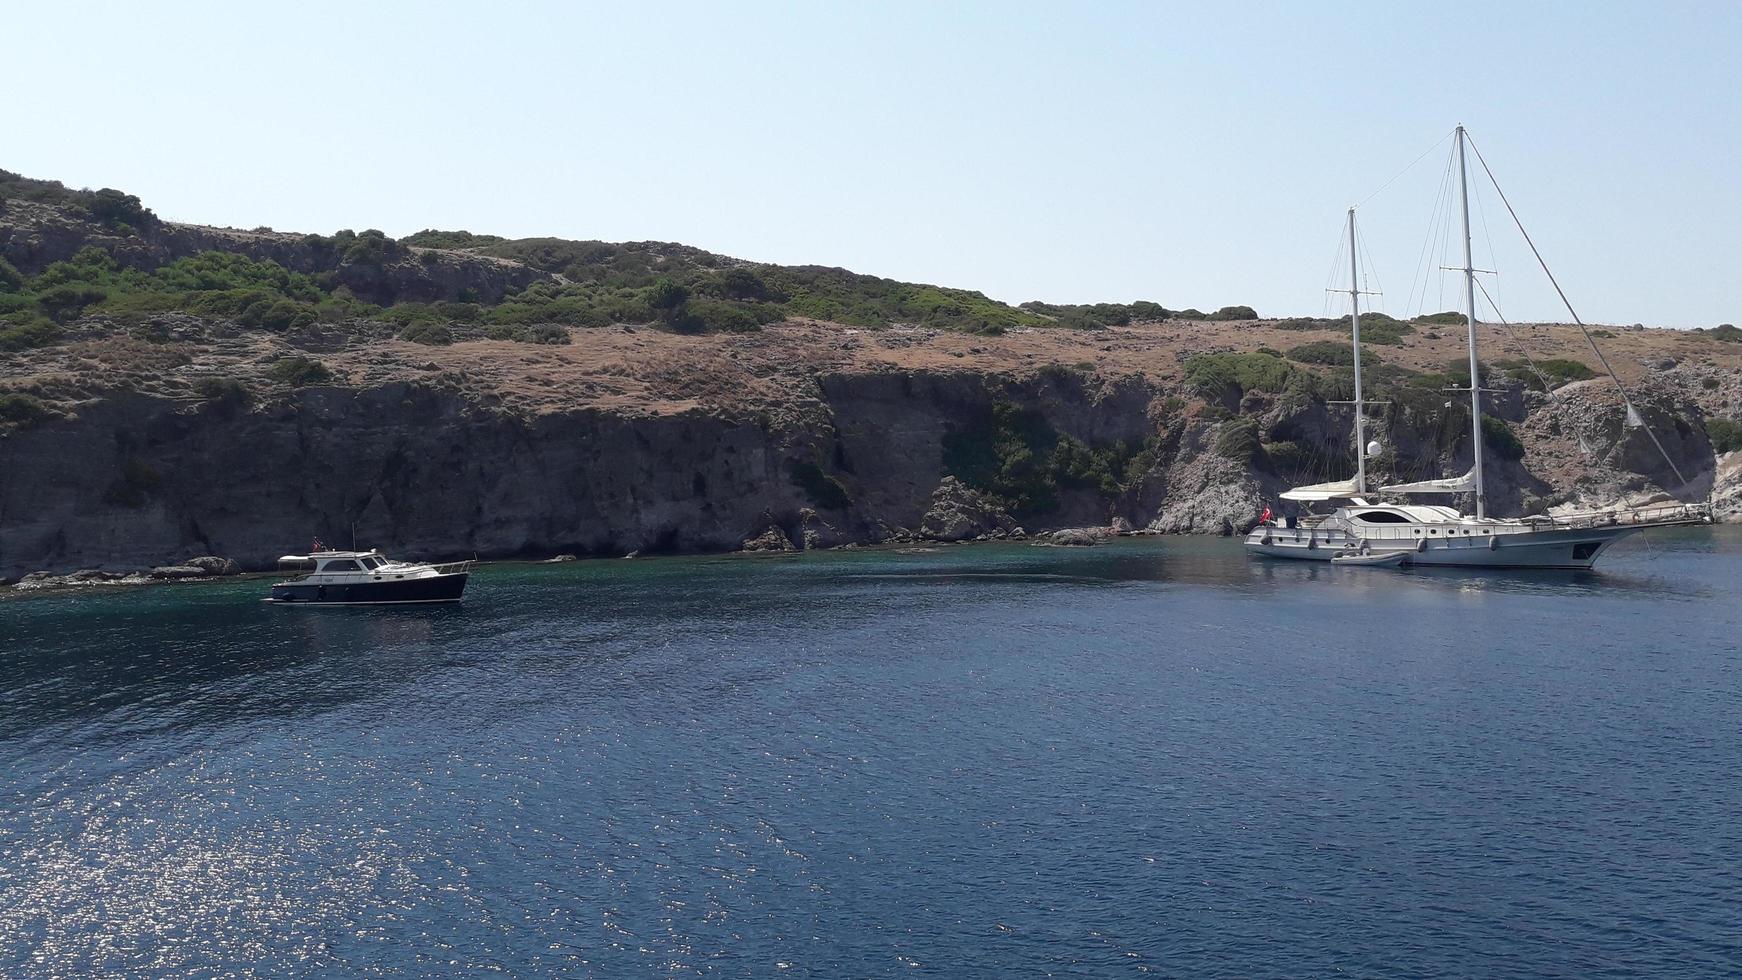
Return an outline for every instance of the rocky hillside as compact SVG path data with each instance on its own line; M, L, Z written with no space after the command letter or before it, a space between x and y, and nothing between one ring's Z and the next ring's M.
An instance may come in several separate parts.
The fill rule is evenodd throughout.
M1343 325L1322 320L1259 320L1251 310L1173 311L1154 303L1009 307L973 293L825 270L744 263L677 245L515 241L461 233L299 235L172 225L120 192L80 192L0 173L0 577L94 567L129 569L215 554L257 569L319 537L418 556L515 556L814 547L917 538L953 540L1114 522L1166 531L1240 531L1287 485L1346 476L1353 452ZM1482 333L1488 364L1491 500L1507 514L1663 495L1737 503L1742 428L1742 331L1681 332L1608 328L1602 340L1675 462L1668 467L1640 429L1626 427L1618 401L1571 327L1543 325ZM1376 466L1389 479L1458 474L1468 466L1468 411L1441 389L1458 384L1462 326L1442 316L1411 323L1374 319L1365 352L1383 408L1369 433L1386 447Z

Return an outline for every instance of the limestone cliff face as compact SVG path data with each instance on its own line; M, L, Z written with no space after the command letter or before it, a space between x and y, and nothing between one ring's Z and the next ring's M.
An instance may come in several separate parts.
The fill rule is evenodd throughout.
M662 413L589 407L520 414L433 382L299 389L253 407L120 392L81 405L76 415L0 432L0 577L15 579L32 571L150 567L197 555L222 555L257 570L321 537L328 545L379 546L407 557L496 557L732 550L745 546L802 548L925 536L951 540L1025 525L1030 530L1123 522L1169 532L1238 533L1290 482L1265 455L1233 459L1217 441L1226 426L1251 422L1265 439L1285 436L1324 453L1346 452L1352 433L1320 404L1248 406L1255 413L1224 420L1180 416L1169 388L1143 379L1054 370L1028 374L892 371L824 373L777 411L692 408ZM1065 488L1047 513L1011 517L951 478L945 443L996 406L1017 406L1060 434L1089 445L1148 444L1147 469L1117 493ZM1490 478L1493 508L1502 515L1559 503L1600 504L1667 487L1661 460L1634 444L1641 438L1599 393L1575 391L1553 402L1534 394L1517 408L1524 441L1537 460L1552 463L1582 434L1606 458L1608 479L1556 484L1521 461L1495 461ZM1719 469L1702 434L1666 415L1673 408L1699 413L1664 390L1641 399L1695 486L1682 496L1734 498L1739 472L1732 459ZM1394 421L1374 428L1397 447L1380 468L1461 472L1469 456ZM821 501L793 472L806 463L840 487L841 498Z
M0 437L0 577L15 578L33 570L148 567L191 554L218 554L259 569L319 538L331 546L357 541L419 558L475 554L488 557L735 549L773 527L797 546L880 540L921 527L944 471L939 445L949 428L1001 398L1037 405L1062 429L1095 438L1113 435L1141 440L1148 397L1143 385L1117 385L1098 401L1078 383L1018 383L972 375L872 375L819 378L816 397L777 416L696 409L669 414L613 412L594 408L523 416L484 406L454 391L406 382L366 389L309 388L258 408L119 393L83 407L75 418L52 421ZM792 477L794 464L809 462L832 474L849 494L846 506L820 507ZM1106 523L1108 503L1094 493L1067 497L1052 521Z
M749 420L695 413L632 418L589 410L520 419L476 406L450 393L403 384L367 390L306 389L287 402L256 411L185 405L153 398L120 397L83 411L78 419L41 426L0 442L0 576L39 568L152 565L167 555L215 552L257 569L319 537L330 545L349 545L353 520L358 544L390 547L414 556L622 553L633 550L714 550L736 547L764 509L796 510L801 502L780 471L783 436Z

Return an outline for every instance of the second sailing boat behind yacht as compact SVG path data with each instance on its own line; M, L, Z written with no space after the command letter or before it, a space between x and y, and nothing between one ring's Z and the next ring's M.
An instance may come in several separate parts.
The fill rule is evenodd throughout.
M1368 481L1361 357L1358 273L1354 208L1349 213L1351 268L1351 338L1354 351L1354 433L1357 445L1357 468L1353 479L1294 488L1282 494L1283 499L1308 504L1341 501L1329 515L1308 515L1289 527L1267 521L1250 531L1244 544L1250 553L1271 557L1325 561L1360 556L1366 563L1475 567L1589 569L1612 544L1644 529L1711 522L1710 506L1684 504L1615 510L1563 518L1538 516L1502 520L1488 516L1484 478L1474 270L1472 257L1465 129L1460 125L1455 132L1462 218L1464 286L1469 358L1472 467L1462 476L1383 486L1378 491L1401 495L1474 493L1475 513L1470 515L1448 506L1390 503L1375 499Z

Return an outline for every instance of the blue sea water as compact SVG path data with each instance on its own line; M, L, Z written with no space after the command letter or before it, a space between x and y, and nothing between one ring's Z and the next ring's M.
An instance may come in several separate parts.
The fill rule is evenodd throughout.
M1397 571L1249 561L1233 541L1163 538L1078 550L1009 546L492 566L477 572L463 608L302 609L262 605L263 581L165 586L0 602L0 977L413 976L783 977L1248 976L1709 976L1742 973L1742 535L1723 528L1663 534L1616 549L1595 574Z

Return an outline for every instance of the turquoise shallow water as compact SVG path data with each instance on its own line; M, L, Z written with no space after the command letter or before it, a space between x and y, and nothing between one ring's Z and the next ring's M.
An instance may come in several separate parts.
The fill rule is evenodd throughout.
M1725 528L1667 534L1614 551L1597 574L1413 572L1251 562L1229 540L1145 539L1081 551L1014 546L485 567L459 609L283 609L260 604L264 581L0 601L0 974L7 977L283 975L754 976L1123 976L1128 975L1707 976L1742 972L1742 607L1742 535Z

